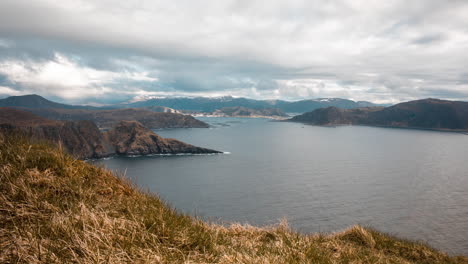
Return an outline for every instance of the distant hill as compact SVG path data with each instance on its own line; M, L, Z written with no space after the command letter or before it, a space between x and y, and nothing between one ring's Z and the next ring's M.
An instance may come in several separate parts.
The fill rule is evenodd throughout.
M316 125L326 126L333 125L346 125L361 124L368 119L370 113L384 109L381 107L355 108L357 109L343 109L335 107L328 107L326 108L322 108L293 117L289 121L299 122L311 124Z
M88 106L84 106L70 105L58 103L48 100L38 95L32 94L33 95L16 96L12 96L4 99L0 99L0 107L18 107L35 108L33 109L40 108L50 108L73 109L96 109L96 107Z
M179 111L166 107L158 106L149 106L144 109L136 109L132 108L126 109L110 109L86 106L70 105L58 103L48 100L38 95L26 95L24 96L14 96L3 99L0 99L0 107L9 107L31 112L48 119L73 121L82 120L90 120L94 122L101 128L110 128L122 120L134 120L140 122L145 126L152 129L163 128L179 128L186 127L207 128L209 125L188 115L183 115L178 113Z
M41 108L40 108L19 108L19 109L32 112L47 119L77 121L78 120L90 120L95 122L98 127L106 129L114 126L122 120L137 121L141 123L146 127L153 129L164 128L206 128L210 126L208 124L189 115L186 115L174 113L165 113L155 112L145 109L128 108L124 109L102 110L74 109Z
M206 97L186 98L159 98L136 102L124 105L120 105L119 107L137 107L164 106L179 110L185 110L201 112L211 112L226 107L244 107L253 109L276 108L280 109L285 112L296 113L301 113L311 111L320 108L332 106L343 108L352 108L376 106L378 105L363 101L357 102L351 100L335 98L327 98L304 100L292 102L280 100L258 100L243 98L237 98L226 96L227 97L211 98Z
M211 114L231 117L264 117L279 118L286 117L289 116L280 109L276 108L272 108L254 109L243 107L224 107L222 108L217 110L211 113Z
M21 126L32 126L49 124L54 125L60 123L56 121L47 119L33 114L27 111L20 110L12 108L4 107L0 107L0 124L4 124L7 123L16 125Z
M108 131L102 133L97 127L94 122L88 120L72 121L54 121L43 118L22 110L2 107L0 110L0 134L14 134L23 133L33 138L59 143L71 154L79 158L98 158L116 155L132 155L165 154L192 153L196 154L205 153L220 153L217 151L198 147L173 139L165 139L159 136L152 131L136 121L120 121Z
M317 125L363 125L410 128L429 129L453 131L468 131L468 102L452 101L433 99L425 99L423 100L411 101L384 108L375 107L354 109L340 109L333 107L319 109L291 118L290 121L307 123Z

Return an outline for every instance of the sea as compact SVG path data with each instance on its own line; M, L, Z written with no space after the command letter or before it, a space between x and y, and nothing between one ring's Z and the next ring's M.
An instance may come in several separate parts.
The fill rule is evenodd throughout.
M275 225L286 219L292 229L303 233L338 232L356 224L374 228L402 238L425 242L452 255L468 255L468 135L457 133L404 129L352 126L322 127L258 118L199 117L210 124L211 128L189 128L154 130L160 136L177 139L194 145L223 151L225 154L207 155L187 155L119 157L94 161L93 163L115 171L129 179L143 189L154 193L178 210L209 221L227 225L234 222L259 226Z

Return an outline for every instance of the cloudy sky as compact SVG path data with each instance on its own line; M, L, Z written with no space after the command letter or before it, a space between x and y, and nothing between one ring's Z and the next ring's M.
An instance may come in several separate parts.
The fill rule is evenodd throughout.
M468 1L462 0L335 0L287 0L282 1L266 0L218 0L214 1L173 0L169 1L147 0L1 0L0 5L0 97L34 93L63 102L99 104L133 100L155 96L219 96L228 95L262 99L280 99L293 100L326 97L336 97L385 103L389 103L429 97L468 100Z

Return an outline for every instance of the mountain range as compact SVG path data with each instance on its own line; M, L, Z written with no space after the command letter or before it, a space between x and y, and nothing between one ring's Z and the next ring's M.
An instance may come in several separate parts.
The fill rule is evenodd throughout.
M346 109L364 107L376 106L378 105L365 101L358 101L358 102L346 99L334 98L311 99L291 102L290 101L276 100L259 100L243 98L237 98L229 96L213 98L204 97L186 98L159 98L118 105L118 107L145 107L157 105L158 106L163 106L179 110L185 110L201 112L211 112L226 107L244 107L253 109L276 108L289 113L302 113L325 107L333 106Z
M402 103L388 107L371 107L352 109L341 109L334 107L322 108L293 117L289 121L306 123L316 125L361 125L406 128L429 129L449 131L459 131L464 132L468 131L468 102L433 99L425 99Z
M243 98L237 98L229 96L212 98L210 97L158 98L141 101L111 105L99 107L76 105L70 105L58 103L48 100L38 95L26 95L22 96L12 96L4 99L0 99L0 107L21 107L38 109L39 108L79 109L88 109L92 110L105 109L136 108L145 108L152 111L159 112L163 112L176 113L180 110L194 111L199 112L211 112L226 107L244 107L254 109L277 108L285 112L294 113L302 113L325 107L333 106L346 109L377 106L378 105L365 101L354 101L346 99L332 98L310 99L290 102L281 100L259 100Z

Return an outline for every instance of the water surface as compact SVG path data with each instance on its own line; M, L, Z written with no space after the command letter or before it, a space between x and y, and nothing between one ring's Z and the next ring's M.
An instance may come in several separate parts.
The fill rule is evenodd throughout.
M367 225L402 237L424 241L451 254L468 254L468 135L441 132L354 126L334 127L307 126L296 123L273 122L263 119L229 118L199 118L214 125L211 129L176 129L155 131L162 136L175 138L199 146L230 152L230 154L205 156L165 156L109 159L97 161L111 169L123 171L140 186L155 192L177 209L215 221L250 223L256 225L266 225L278 223L280 219L286 218L291 226L301 232L324 232L337 231L355 224Z

